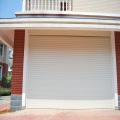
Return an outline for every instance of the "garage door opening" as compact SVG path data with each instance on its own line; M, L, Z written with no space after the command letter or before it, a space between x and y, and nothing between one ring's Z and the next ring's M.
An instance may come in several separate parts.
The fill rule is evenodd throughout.
M30 36L29 43L29 59L28 70L27 101L27 108L44 108L67 109L105 109L103 108L109 109L113 109L113 102L114 96L113 98L112 67L111 55L110 38L108 37L86 37L64 36Z

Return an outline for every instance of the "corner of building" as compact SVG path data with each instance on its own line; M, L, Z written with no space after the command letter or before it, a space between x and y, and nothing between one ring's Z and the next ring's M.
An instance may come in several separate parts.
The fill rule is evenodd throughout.
M25 30L15 30L14 45L14 49L13 64L12 80L11 95L11 99L10 110L12 111L16 111L24 109L25 107L22 106L22 91L23 87L22 89L23 77L23 69L24 53L24 46L25 34Z

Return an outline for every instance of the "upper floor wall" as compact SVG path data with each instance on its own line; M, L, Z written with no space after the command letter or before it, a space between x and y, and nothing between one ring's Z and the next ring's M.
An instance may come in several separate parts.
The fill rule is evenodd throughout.
M62 11L67 12L65 11L81 12L99 13L107 13L116 14L120 14L120 0L23 0L23 6L22 11L32 11L30 12L39 11L43 11L41 12L46 11Z
M120 0L73 0L73 9L71 9L75 12L84 12L99 13L107 13L116 14L120 14Z

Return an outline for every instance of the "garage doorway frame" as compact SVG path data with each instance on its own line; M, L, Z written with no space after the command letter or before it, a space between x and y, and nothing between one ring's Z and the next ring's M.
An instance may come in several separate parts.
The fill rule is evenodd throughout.
M23 82L22 97L22 106L25 106L26 110L28 108L27 103L27 91L28 75L28 65L29 49L29 35L30 37L29 31L27 28L25 31L25 42L24 49L25 47L24 52L24 58L23 73ZM113 109L117 109L118 107L118 95L117 80L117 70L116 61L116 57L115 42L115 38L114 31L111 31L110 42L111 47L112 63L112 72L113 76L112 74L113 78L113 90L114 88L113 92L114 91L113 95L114 93L114 98L113 103L114 101L113 105Z

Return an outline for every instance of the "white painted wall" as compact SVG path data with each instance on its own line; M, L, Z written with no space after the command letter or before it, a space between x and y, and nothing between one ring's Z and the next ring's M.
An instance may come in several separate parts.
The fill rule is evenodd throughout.
M72 10L76 12L83 12L98 13L109 13L116 14L120 14L120 0L71 0L73 1L72 4L73 2L72 7L73 9Z

